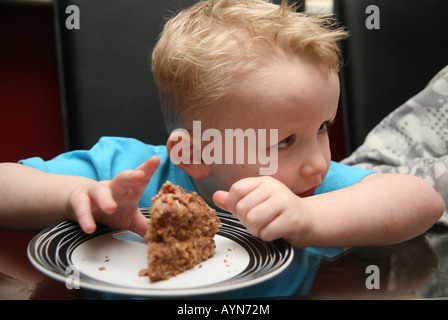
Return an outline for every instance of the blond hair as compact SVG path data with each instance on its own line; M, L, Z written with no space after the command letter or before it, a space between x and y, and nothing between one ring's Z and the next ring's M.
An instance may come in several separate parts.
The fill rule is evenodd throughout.
M332 19L328 16L309 16L297 12L295 6L289 6L284 0L280 6L263 0L209 0L199 2L188 9L182 11L167 22L152 54L152 68L155 80L160 92L160 98L167 128L169 132L179 126L189 129L193 120L201 119L213 113L208 106L231 90L237 78L251 70L255 70L262 60L271 56L299 58L305 59L327 70L337 70L339 66L339 52L337 41L347 36L345 31L335 27Z

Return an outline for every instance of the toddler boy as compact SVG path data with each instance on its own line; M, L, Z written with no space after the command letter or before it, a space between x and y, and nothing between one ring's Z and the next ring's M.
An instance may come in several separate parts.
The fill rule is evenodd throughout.
M385 244L406 240L427 230L443 213L443 204L436 192L423 180L409 175L379 174L363 169L346 166L331 161L328 131L336 116L339 94L337 41L346 36L345 30L334 28L328 18L302 15L284 3L279 6L260 0L208 0L182 11L167 22L153 54L152 67L160 95L167 128L172 133L165 146L152 146L133 139L104 137L90 150L65 153L49 161L38 158L25 159L19 164L0 164L0 225L9 228L40 228L65 219L75 219L87 233L95 231L95 221L117 228L128 229L144 235L147 222L137 207L149 205L150 199L167 179L190 191L197 191L209 204L234 213L252 234L267 241L283 238L296 247L316 246L327 247ZM255 161L206 161L204 155L213 156L208 143L197 145L192 134L195 121L201 121L201 138L205 132L224 137L230 132L267 132L269 136L257 135L262 144L244 146L245 160L254 153L269 155L272 162L276 160L275 173L260 176L260 169L266 165L257 156ZM209 141L214 145L213 154L230 151L215 141ZM174 165L170 158L184 159ZM272 144L271 135L278 138ZM190 158L199 155L199 161Z

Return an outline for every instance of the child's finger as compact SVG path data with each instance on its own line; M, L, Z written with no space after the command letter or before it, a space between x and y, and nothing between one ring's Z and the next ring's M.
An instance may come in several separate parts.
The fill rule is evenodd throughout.
M128 188L132 186L134 182L133 181L134 172L135 171L127 169L129 170L124 170L118 173L111 181L111 186L116 187L114 186L119 186L123 188Z
M114 213L117 208L117 204L113 198L112 193L110 189L107 185L100 182L100 184L93 190L92 190L90 195L92 199L103 213Z
M226 211L230 211L227 204L227 200L229 195L229 192L223 191L219 190L221 191L216 191L213 196L213 202L219 207Z
M86 194L82 194L74 203L72 208L74 212L75 217L79 224L82 230L87 233L93 233L96 229L96 224L92 216L91 203L89 196Z
M291 222L286 220L285 216L283 215L277 215L275 219L270 220L269 223L267 223L258 230L258 234L257 236L265 241L269 242L282 237L285 235L287 227L291 225Z
M273 223L281 213L281 210L278 205L275 205L275 201L271 199L267 199L266 201L259 203L251 209L246 215L244 224L251 234L259 238L261 234L261 230L267 227Z
M144 189L149 182L153 174L157 169L160 162L160 157L154 156L147 160L134 170L125 170L119 173L112 179L111 183L111 187L116 193L119 189L126 193L130 188L135 189Z
M227 205L232 213L236 214L239 211L241 211L241 204L239 207L238 203L259 186L260 182L255 178L245 178L234 183L231 187L229 191L229 195L227 201Z
M157 169L160 163L160 159L158 156L154 156L147 160L134 170L139 171L143 171L145 174L146 179L149 180Z

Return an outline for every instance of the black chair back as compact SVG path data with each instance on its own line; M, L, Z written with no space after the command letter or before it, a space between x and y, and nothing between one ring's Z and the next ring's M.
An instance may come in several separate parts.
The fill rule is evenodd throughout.
M196 0L54 0L55 19L61 94L65 133L66 150L90 148L102 136L112 136L131 137L153 144L165 144L168 136L161 112L157 89L151 71L150 56L166 17L196 2ZM79 29L66 27L67 18L70 27L77 26L72 19L74 12L66 9L71 5L75 5L79 10Z
M336 18L345 25L352 35L348 39L341 41L344 63L341 73L341 103L344 122L347 154L349 154L362 144L367 133L388 114L421 90L432 77L448 63L448 0L334 0ZM374 21L375 17L375 11L379 11L379 20ZM379 10L366 9L372 5Z

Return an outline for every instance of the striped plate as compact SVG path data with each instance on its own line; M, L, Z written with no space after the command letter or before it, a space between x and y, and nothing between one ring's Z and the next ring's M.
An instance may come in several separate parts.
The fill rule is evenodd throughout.
M147 250L146 241L139 236L128 231L116 230L99 225L96 232L92 234L85 234L75 222L65 221L44 230L34 237L28 247L28 256L33 265L46 275L66 283L67 288L77 287L127 295L154 297L180 297L218 293L247 287L268 280L283 271L293 259L293 249L288 243L281 239L270 242L265 242L251 235L233 215L218 212L222 226L215 237L216 249L215 256L195 267L167 280L151 283L147 276L139 276L139 271L146 268ZM142 213L149 218L149 208L141 208Z

